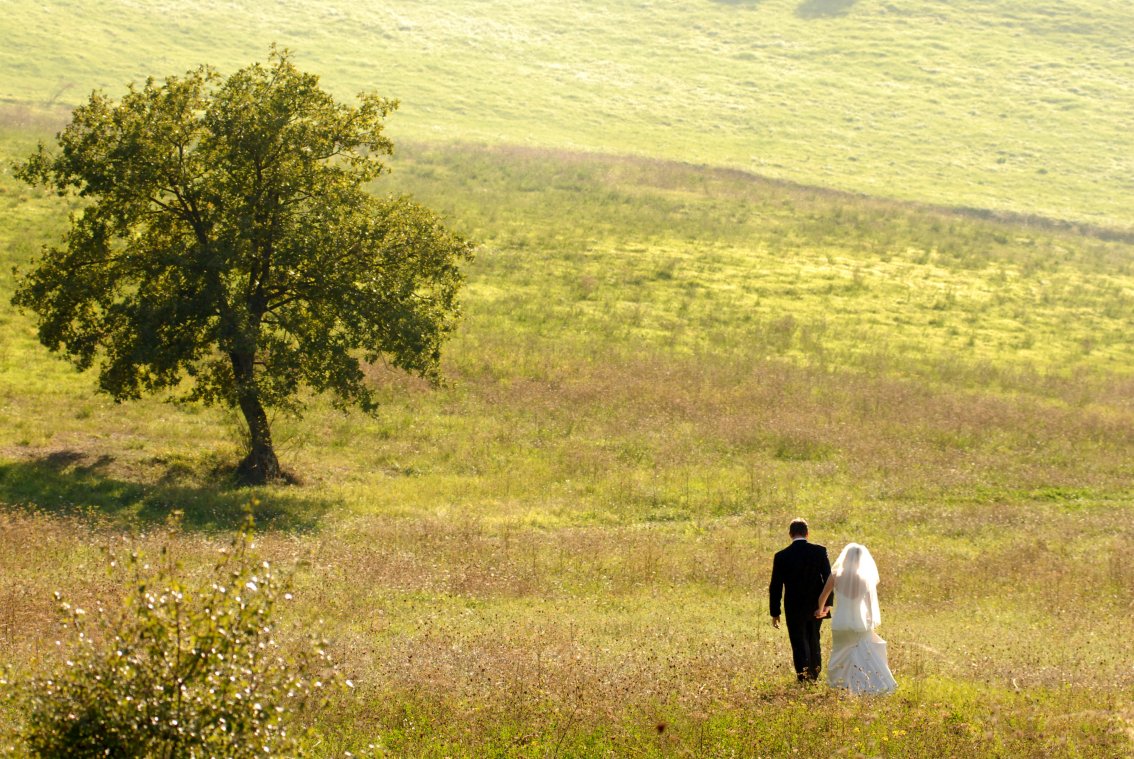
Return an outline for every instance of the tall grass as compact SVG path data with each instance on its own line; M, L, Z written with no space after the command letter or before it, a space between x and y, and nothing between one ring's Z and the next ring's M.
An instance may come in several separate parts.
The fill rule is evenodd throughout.
M1130 554L1131 356L1126 340L1131 243L1079 232L872 200L679 164L545 151L411 144L400 151L385 190L410 191L485 244L469 272L465 322L446 354L447 386L436 390L379 365L370 370L383 405L375 416L340 412L313 396L304 419L275 419L286 466L303 476L300 486L245 491L223 477L238 456L228 415L154 399L116 406L93 394L93 380L42 351L26 316L7 309L0 347L0 660L19 677L56 657L51 592L59 588L78 603L111 600L122 591L102 569L104 545L168 543L190 573L203 571L252 494L261 498L259 550L277 566L297 567L295 597L283 621L322 626L357 693L308 718L312 754L566 756L623 755L1120 756L1131 750L1134 643L1119 631L1134 607ZM901 691L890 699L855 699L793 682L786 637L767 623L766 574L791 517L803 513L831 551L854 539L869 545L881 565L884 628ZM4 266L23 265L62 229L66 208L5 176L0 179ZM11 156L33 144L38 127L10 127L2 144ZM183 527L171 533L164 520L173 507L185 511ZM0 727L20 716L0 709Z

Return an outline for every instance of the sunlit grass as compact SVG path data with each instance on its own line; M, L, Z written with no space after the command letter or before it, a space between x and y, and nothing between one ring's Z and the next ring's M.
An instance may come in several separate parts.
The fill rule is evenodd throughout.
M263 57L273 40L294 50L298 63L320 74L335 92L345 96L370 88L401 99L404 106L391 124L396 138L576 148L735 167L778 178L908 200L1044 215L1130 228L1134 146L1128 124L1132 20L1122 6L1106 0L903 2L856 0L777 0L665 3L624 0L562 4L485 0L424 4L385 2L264 4L206 0L185 7L159 0L126 4L95 0L22 4L10 9L0 61L0 97L17 101L78 103L94 86L118 93L126 82L175 74L205 62L228 72ZM217 29L240 29L239 35L216 34Z
M311 752L429 756L756 755L1117 756L1130 751L1133 639L1117 634L1134 604L1129 462L1133 452L1128 304L1131 244L1040 226L1017 225L763 182L746 176L680 165L547 152L408 145L399 153L386 188L412 192L484 244L469 273L464 322L446 354L447 387L433 388L380 366L370 372L382 406L376 416L341 412L312 397L305 418L274 420L282 460L301 485L253 490L234 487L226 474L239 458L239 424L230 414L150 400L118 405L94 394L94 381L39 347L28 316L6 310L0 354L0 555L0 661L20 673L54 660L53 590L83 602L116 596L100 547L128 540L152 553L166 543L191 572L209 561L255 495L264 555L298 573L286 622L323 629L357 694L311 717ZM883 628L901 690L890 699L854 699L793 683L786 636L767 625L766 574L791 518L802 513L833 552L852 539L869 545L882 569ZM6 176L0 183L5 267L26 262L62 229L65 208ZM13 130L4 145L10 156L32 145L33 132ZM185 511L180 529L163 527L172 509Z

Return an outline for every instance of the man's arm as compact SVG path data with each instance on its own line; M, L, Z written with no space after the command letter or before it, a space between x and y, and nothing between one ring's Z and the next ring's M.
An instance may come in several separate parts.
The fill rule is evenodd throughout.
M783 573L778 553L774 558L771 579L769 586L769 609L774 625L778 627L778 622L781 612L781 600L783 592Z

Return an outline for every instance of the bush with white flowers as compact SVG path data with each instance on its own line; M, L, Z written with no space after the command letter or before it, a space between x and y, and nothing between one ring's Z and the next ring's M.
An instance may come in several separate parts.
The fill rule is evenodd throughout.
M273 611L284 590L268 562L255 558L250 525L240 533L204 582L190 589L179 577L180 571L163 548L161 560L152 568L139 553L132 553L116 571L126 571L131 591L119 610L96 609L89 614L57 597L71 635L65 663L59 671L18 684L15 692L26 713L20 738L29 754L42 757L236 757L293 756L301 752L290 726L297 713L319 695L328 673L335 679L321 642L310 639L287 655L277 639Z

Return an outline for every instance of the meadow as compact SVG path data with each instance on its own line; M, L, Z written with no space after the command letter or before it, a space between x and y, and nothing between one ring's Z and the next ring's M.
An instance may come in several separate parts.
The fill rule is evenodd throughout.
M1134 140L1128 127L1134 37L1127 7L1112 0L974 0L891 2L884 0L698 0L686 3L627 0L563 4L501 0L451 0L438 4L390 0L349 3L315 0L262 3L240 0L106 2L102 0L50 0L6 6L0 64L0 97L11 102L76 104L96 86L115 93L128 82L175 74L207 62L225 73L264 57L271 42L290 47L301 67L320 73L329 88L344 98L366 89L403 100L393 127L396 139L437 142L464 141L635 155L734 168L795 182L930 203L1021 213L1131 230Z
M53 591L88 609L118 601L126 587L107 567L108 551L168 552L198 578L254 505L260 553L293 578L294 600L282 608L283 639L319 631L354 688L302 716L305 746L312 756L665 756L1116 757L1134 754L1134 525L1130 518L1134 448L1134 184L1134 133L1129 128L1132 23L1126 6L1109 0L905 2L874 0L617 0L563 4L489 0L430 3L50 0L5 7L0 62L0 666L11 680L45 672L65 658ZM94 86L117 96L127 84L209 63L225 74L264 56L275 41L340 97L371 89L403 101L389 123L397 150L375 192L411 193L479 244L463 298L464 321L444 355L445 385L434 388L379 364L368 369L382 404L375 415L337 410L323 397L306 397L304 415L272 420L281 460L298 484L244 489L231 481L243 434L236 415L158 398L116 405L37 340L32 319L8 306L17 270L59 237L75 204L16 182L10 164L55 132ZM847 541L865 542L881 566L883 627L900 691L886 699L855 698L795 683L786 634L767 623L770 559L798 514L834 556ZM0 697L0 753L14 753L18 708Z
M295 575L295 601L285 609L284 625L321 630L355 689L305 717L311 754L400 756L1122 756L1134 745L1134 642L1121 632L1134 606L1134 533L1129 519L1133 350L1128 341L1134 246L1119 235L1052 224L1003 220L763 179L731 169L548 149L403 141L378 191L410 192L482 244L468 272L464 323L446 353L446 386L434 389L379 365L371 370L384 402L376 415L336 411L323 398L309 398L305 417L274 420L283 462L301 484L257 489L231 485L225 474L239 458L239 423L223 412L151 399L117 406L94 393L94 381L39 347L28 316L3 309L0 448L0 659L18 678L59 660L53 590L89 608L124 591L105 569L107 547L138 546L153 556L165 545L192 575L223 545L254 497L261 553ZM871 546L882 571L883 628L900 691L889 699L860 699L794 683L786 635L767 624L767 571L797 513L833 553L851 539ZM4 269L24 265L64 228L66 203L14 181L7 167L0 181L0 242ZM7 108L0 142L5 165L54 129L61 115L31 107ZM11 727L20 715L5 709L0 726Z

